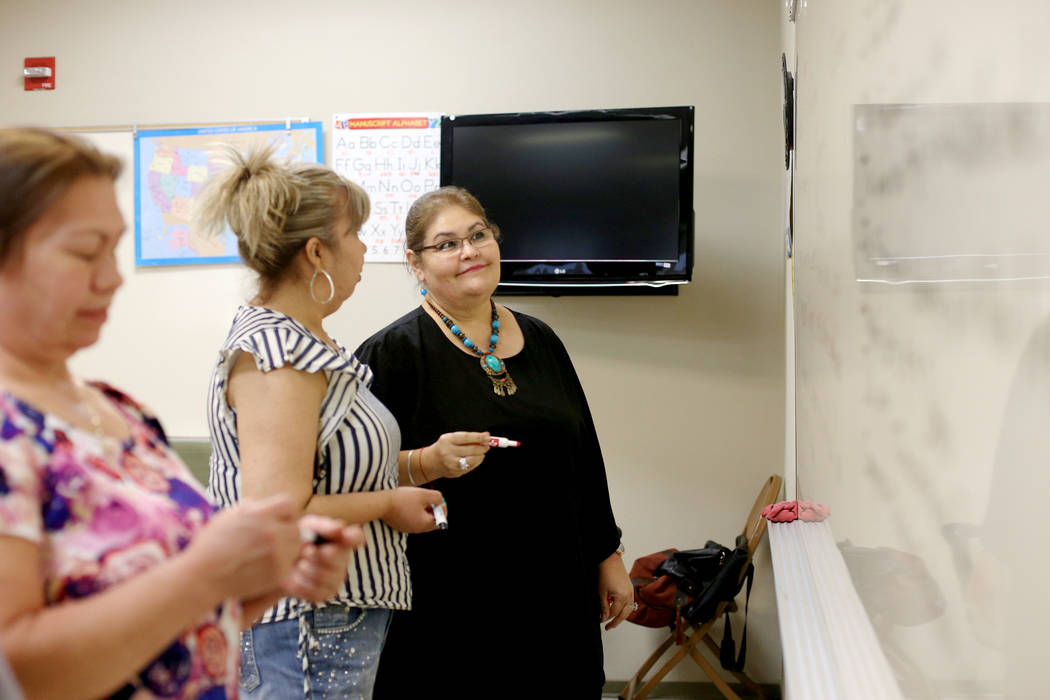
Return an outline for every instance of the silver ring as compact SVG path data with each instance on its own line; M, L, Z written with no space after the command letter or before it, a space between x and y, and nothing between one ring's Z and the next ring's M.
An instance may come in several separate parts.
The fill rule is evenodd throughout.
M458 461L461 471L466 471L469 469L469 465L468 461L466 457L460 457Z

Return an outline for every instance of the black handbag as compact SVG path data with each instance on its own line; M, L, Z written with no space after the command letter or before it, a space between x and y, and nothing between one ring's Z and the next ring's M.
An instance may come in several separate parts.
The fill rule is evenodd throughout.
M748 540L744 535L739 535L732 550L714 541L708 541L703 548L679 551L667 550L658 554L666 557L652 572L649 579L635 581L637 592L639 583L656 580L673 582L679 593L675 598L674 615L671 626L676 632L678 643L682 643L683 619L694 625L699 626L711 619L716 611L719 603L733 601L746 579L747 583L747 601L745 605L745 624L738 655L733 637L728 607L725 616L723 639L720 648L720 662L727 671L742 671L746 655L746 620L754 569L749 560ZM742 579L741 574L746 564L747 570ZM683 606L679 603L683 598L687 601ZM665 606L664 610L671 611L670 606ZM647 624L639 619L638 624ZM643 563L641 558L636 565Z
M713 616L719 603L734 600L742 585L741 573L744 566L748 564L749 553L747 540L744 535L738 535L734 551L721 546L723 557L716 569L692 602L683 610L683 614L688 621L694 624L699 624L708 620ZM708 545L717 544L709 541Z
M714 541L708 541L702 549L674 551L660 564L655 573L661 576L669 576L682 592L694 598L701 594L716 577L720 569L730 554L730 550Z
M754 568L749 559L750 554L747 537L742 534L737 536L734 549L730 550L710 541L704 551L712 548L711 544L720 548L724 555L712 578L704 585L693 601L682 609L682 616L693 625L700 625L714 617L719 603L733 601L746 580L747 586L744 625L738 656L736 653L728 607L725 611L724 632L720 650L720 661L724 669L731 671L742 671L746 655L746 624L749 601L753 580ZM746 572L740 577L746 565Z

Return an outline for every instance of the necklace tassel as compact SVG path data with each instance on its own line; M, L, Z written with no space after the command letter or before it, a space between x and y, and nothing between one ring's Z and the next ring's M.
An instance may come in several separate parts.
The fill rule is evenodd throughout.
M507 370L505 363L501 360L493 355L486 355L481 358L481 366L492 383L494 393L498 396L509 396L515 394L517 390L517 386Z

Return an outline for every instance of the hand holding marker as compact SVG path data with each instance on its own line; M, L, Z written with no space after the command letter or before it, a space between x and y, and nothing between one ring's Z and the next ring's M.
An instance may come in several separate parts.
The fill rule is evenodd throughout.
M432 511L438 528L444 530L448 528L448 521L445 509L446 505L443 499L443 502L433 507ZM487 443L489 447L498 447L500 448L520 446L520 442L501 437L491 436Z
M446 504L444 501L440 504L433 506L432 511L438 528L444 530L448 528L448 522L447 515L445 511ZM491 436L486 444L490 447L496 447L500 448L520 446L520 442L501 437ZM465 458L460 458L461 465L465 462Z

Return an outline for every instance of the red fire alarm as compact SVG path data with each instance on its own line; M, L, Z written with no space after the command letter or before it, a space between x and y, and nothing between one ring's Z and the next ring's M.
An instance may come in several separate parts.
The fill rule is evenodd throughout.
M55 85L55 57L24 58L24 87L25 91L40 90L53 90Z

